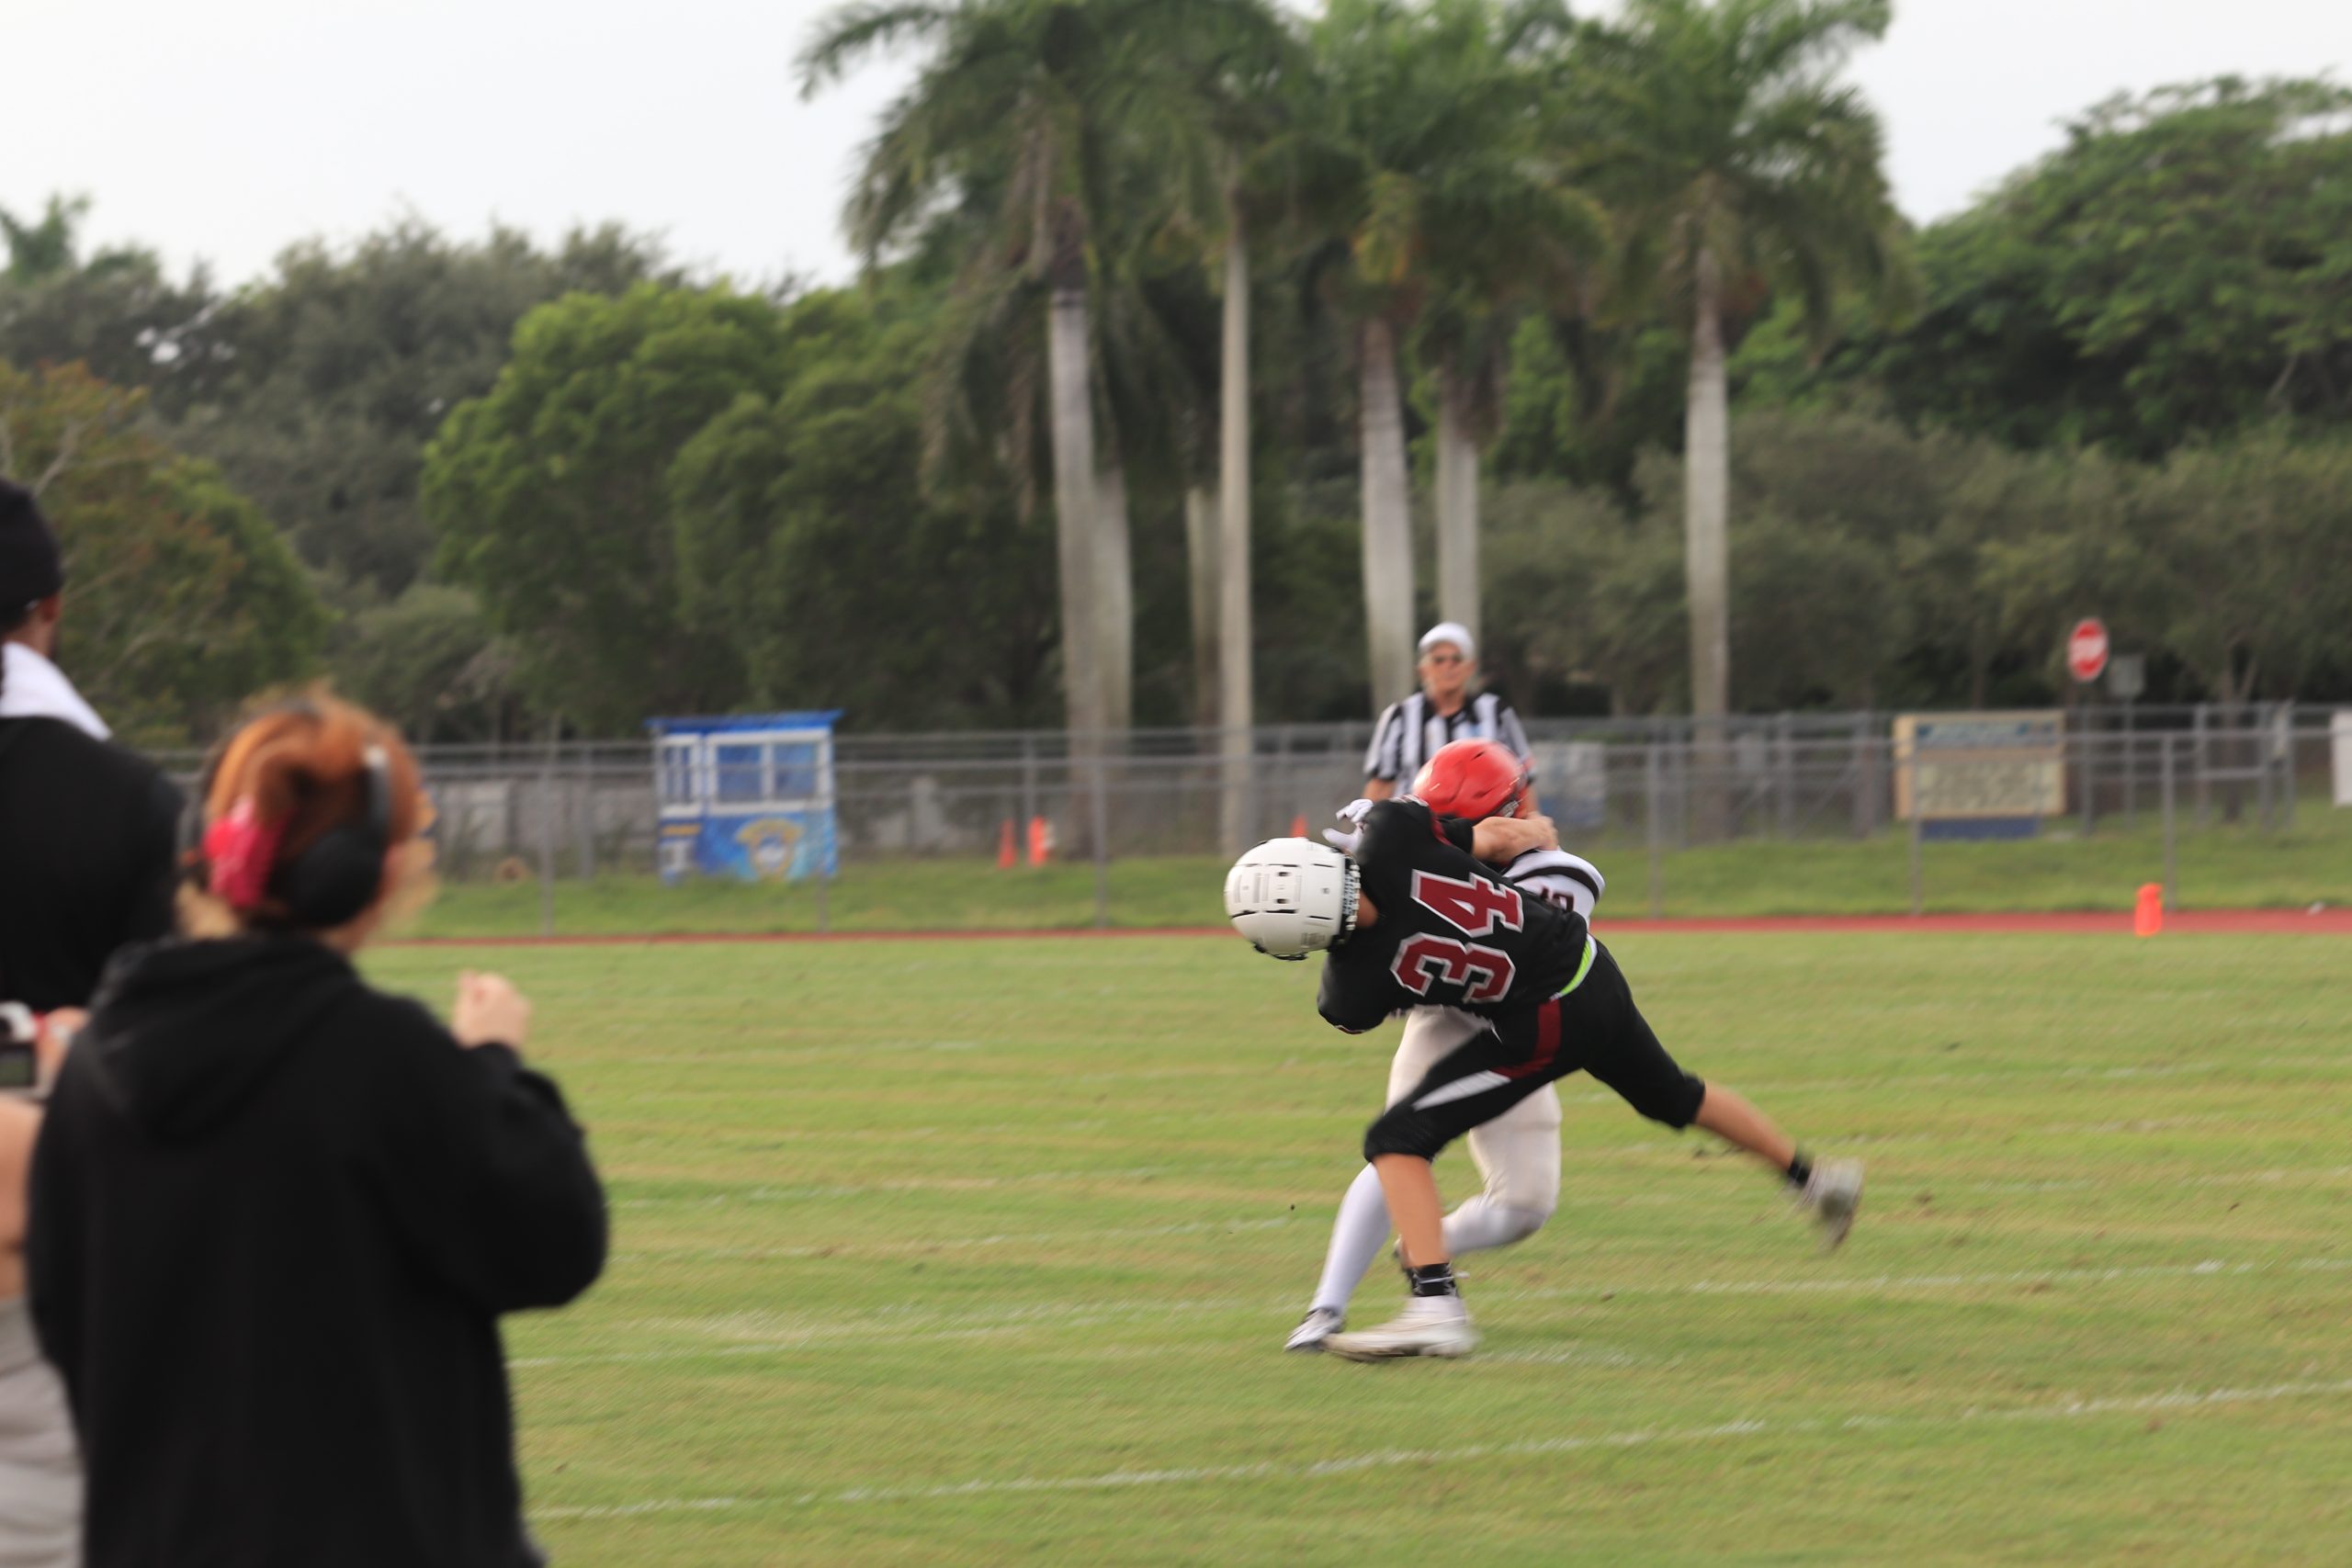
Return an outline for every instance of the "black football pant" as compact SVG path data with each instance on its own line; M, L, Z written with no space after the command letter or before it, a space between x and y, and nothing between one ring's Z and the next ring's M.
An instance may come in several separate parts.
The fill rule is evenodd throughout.
M1488 1027L1436 1064L1415 1088L1373 1122L1365 1136L1365 1158L1400 1153L1431 1160L1447 1144L1503 1112L1544 1085L1581 1069L1611 1089L1645 1117L1679 1129L1692 1123L1704 1096L1704 1084L1672 1060L1637 1009L1621 969L1595 938L1590 967L1575 988L1541 1003L1498 1014Z

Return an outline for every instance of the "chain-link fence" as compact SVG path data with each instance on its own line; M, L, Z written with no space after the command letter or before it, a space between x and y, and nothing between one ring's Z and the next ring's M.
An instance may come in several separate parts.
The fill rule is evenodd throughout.
M1151 923L1155 909L1183 920L1216 917L1214 863L1241 841L1331 825L1333 810L1362 793L1369 723L1263 726L1246 737L1200 729L1142 730L1076 748L1061 731L836 736L833 745L834 886L812 879L708 918L786 925L852 924L905 929L1019 919L1035 901L1017 883L963 874L1002 868L1057 874L1069 898L1037 913L1046 923ZM1530 721L1541 804L1571 843L1604 863L1619 913L1694 913L1674 893L1720 887L1723 877L1789 875L1764 845L1813 846L1822 864L1866 850L1864 887L1749 888L1730 902L1747 913L1934 906L1995 849L1939 841L1946 826L1903 815L1905 751L1892 714L1739 716L1707 732L1687 718ZM2324 890L2352 880L2352 812L2340 834L2329 807L2352 783L2352 716L2322 707L2278 705L2237 709L2086 707L2063 716L2044 739L2048 796L2024 827L2045 847L2105 842L2145 851L2132 863L2178 898L2180 845L2226 828L2236 841L2304 829L2322 848L2300 857ZM653 743L650 741L426 748L420 755L437 806L440 875L457 890L503 884L537 888L539 925L558 925L568 888L635 886L650 930L672 924L656 882L662 818ZM1187 879L1196 897L1174 900L1148 871L1154 862ZM895 880L910 891L902 900L842 895ZM2063 908L2064 884L2018 896ZM921 894L944 876L954 883L954 897ZM1996 890L1970 896L1997 908ZM2208 889L2240 903L2254 894Z

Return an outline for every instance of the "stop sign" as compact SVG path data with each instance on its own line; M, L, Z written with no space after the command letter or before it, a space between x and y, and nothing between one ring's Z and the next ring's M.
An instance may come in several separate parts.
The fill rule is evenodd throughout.
M2066 648L2068 667L2077 682L2089 682L2098 679L2108 664L2109 649L2109 636L2103 623L2096 618L2086 618L2075 624L2069 636Z

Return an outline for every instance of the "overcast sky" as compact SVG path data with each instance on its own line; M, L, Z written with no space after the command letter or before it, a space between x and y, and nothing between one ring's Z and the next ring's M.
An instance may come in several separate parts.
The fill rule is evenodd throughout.
M877 111L910 75L903 61L881 62L804 105L793 79L792 60L831 0L680 0L661 9L627 0L0 0L9 80L0 94L0 207L28 219L51 191L88 193L93 242L150 243L177 270L201 256L229 283L259 275L283 245L311 234L345 242L410 210L458 235L478 235L494 217L549 240L573 222L615 220L664 235L674 255L751 281L795 272L821 282L846 279L854 268L837 225L849 172ZM2352 75L2352 0L1899 0L1888 39L1857 56L1852 73L1884 117L1898 205L1923 222L1955 211L2007 172L2059 143L2059 123L2110 94L2224 73Z

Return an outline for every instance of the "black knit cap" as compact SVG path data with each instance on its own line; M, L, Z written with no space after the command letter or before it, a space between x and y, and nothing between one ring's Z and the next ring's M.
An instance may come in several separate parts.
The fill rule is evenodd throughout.
M64 581L57 542L28 490L0 479L0 615L11 614L58 592Z

